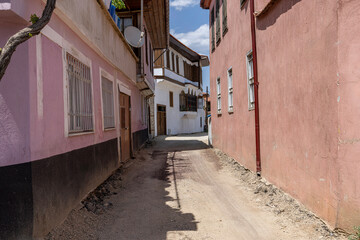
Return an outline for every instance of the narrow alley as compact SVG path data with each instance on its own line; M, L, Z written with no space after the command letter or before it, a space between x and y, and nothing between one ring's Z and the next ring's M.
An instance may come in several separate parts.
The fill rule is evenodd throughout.
M260 186L261 180L216 150L208 147L206 134L193 134L176 136L156 138L152 145L140 151L135 158L119 170L85 200L73 211L62 225L54 229L45 239L144 239L148 240L183 239L235 239L239 240L264 239L344 239L333 233L319 220L277 189L270 186L269 194L260 194L268 192L265 185ZM289 205L278 206L273 198L269 206L269 198L273 194L285 197Z

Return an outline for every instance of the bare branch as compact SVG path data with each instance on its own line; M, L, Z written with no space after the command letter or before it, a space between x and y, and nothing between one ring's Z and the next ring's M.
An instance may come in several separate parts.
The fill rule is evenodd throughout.
M48 0L42 14L41 18L35 23L30 26L25 28L21 30L17 33L9 38L7 42L0 52L0 82L4 75L7 68L11 60L13 54L18 46L29 39L33 36L38 35L43 28L48 24L50 20L56 4L56 0Z

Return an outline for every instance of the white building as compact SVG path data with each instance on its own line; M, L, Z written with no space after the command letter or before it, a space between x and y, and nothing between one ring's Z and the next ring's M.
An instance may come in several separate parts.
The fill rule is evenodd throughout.
M189 48L172 36L170 36L170 48L165 52L156 49L155 54L154 75L156 79L154 113L154 118L153 127L155 136L162 135L172 135L184 133L189 133L202 132L205 124L205 118L204 103L202 91L202 67L209 65L208 57L200 55Z

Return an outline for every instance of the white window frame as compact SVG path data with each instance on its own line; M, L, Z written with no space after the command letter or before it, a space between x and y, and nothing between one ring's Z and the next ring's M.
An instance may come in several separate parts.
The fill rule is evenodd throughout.
M114 77L109 73L100 67L100 81L101 99L102 118L102 129L105 131L113 130L116 129L115 112L115 100L114 81ZM113 121L113 126L107 127L105 125L105 120L104 103L103 82L103 78L111 82L112 84L112 103L113 109L112 107Z
M248 110L250 111L255 109L255 86L254 77L253 66L252 64L252 69L250 63L251 61L253 65L253 56L252 50L250 51L249 51L246 57L247 73L247 78L248 96Z
M95 126L96 126L95 122L94 99L93 84L94 82L92 74L92 64L91 60L81 53L76 49L69 44L64 44L63 55L63 65L65 82L64 91L64 102L65 108L64 106L65 120L65 136L74 136L88 134L92 134L96 131ZM91 109L92 125L91 129L85 129L83 130L79 129L78 131L70 129L70 120L71 122L70 113L70 83L68 73L68 67L67 54L71 55L72 57L76 59L84 65L89 68L90 85L91 101L92 107Z
M233 95L234 97L233 92L233 76L232 67L231 67L227 70L228 86L228 112L231 113L233 112ZM231 103L230 101L231 98Z
M217 92L217 110L218 114L221 114L221 81L219 76L216 80Z

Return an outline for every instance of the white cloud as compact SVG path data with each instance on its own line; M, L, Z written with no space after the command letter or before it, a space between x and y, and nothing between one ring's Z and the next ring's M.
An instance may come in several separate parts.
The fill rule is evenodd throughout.
M209 50L209 26L208 24L204 24L194 31L192 31L184 33L176 33L174 29L170 30L173 36L183 43L185 45L192 49L200 54L204 54L208 52Z
M170 2L170 6L173 7L177 10L181 11L183 8L197 5L198 3L199 5L199 0L173 0Z

